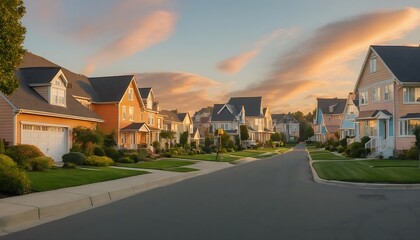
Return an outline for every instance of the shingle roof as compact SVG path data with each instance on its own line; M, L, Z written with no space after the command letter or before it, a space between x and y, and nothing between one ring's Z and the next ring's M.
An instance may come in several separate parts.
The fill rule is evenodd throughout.
M144 126L146 126L144 122L139 122L141 123L132 123L129 125L121 129L121 131L140 131L140 129Z
M162 110L161 109L160 114L164 116L164 120L176 122L181 122L181 121L178 117L178 116L175 112L168 110Z
M227 108L224 108L218 115L218 112L226 105L224 104L214 104L213 110L211 116L211 121L232 121L235 119L235 115L230 112Z
M19 70L21 75L25 75L26 83L32 85L30 84L37 85L49 85L53 78L57 75L61 68L59 67L34 67L30 68L20 68Z
M114 76L100 77L88 78L91 84L95 90L97 94L96 98L92 101L99 102L119 102L123 96L134 76L135 75L127 75L123 76Z
M420 82L420 47L400 46L371 46L374 50L381 58L400 82L411 83Z
M139 91L142 98L146 98L148 97L150 93L152 88L139 88Z
M342 114L346 105L347 99L331 98L317 98L318 103L317 106L321 109L323 114Z
M287 115L285 114L272 114L272 121L275 122L279 122Z
M188 113L178 113L177 116L180 121L184 121L187 114Z
M245 109L246 116L262 116L263 113L262 108L262 97L232 97L228 102L228 104L235 106L235 107L239 112L243 105Z
M407 115L401 117L401 118L408 119L416 119L420 118L420 113L410 113L406 114Z
M355 119L360 119L373 118L379 113L381 112L385 114L385 115L392 116L392 114L387 110L371 110L367 111L362 111L360 112L358 117Z
M85 107L71 96L74 95L81 96L78 94L79 88L74 86L78 84L73 84L73 86L66 89L66 107L63 107L49 104L47 100L46 100L31 87L30 88L29 83L43 83L50 82L59 70L61 69L69 82L75 81L74 75L79 76L45 59L30 53L26 53L20 66L17 72L20 80L20 87L11 95L7 97L16 108L21 109L44 112L55 114L59 114L76 117L90 118L98 121L102 120L96 113ZM43 71L41 67L47 67ZM47 80L49 76L51 79ZM36 80L34 79L43 79L41 80Z
M288 114L272 114L272 119L276 124L281 123L288 123L292 122L294 123L298 123L298 122L292 115Z

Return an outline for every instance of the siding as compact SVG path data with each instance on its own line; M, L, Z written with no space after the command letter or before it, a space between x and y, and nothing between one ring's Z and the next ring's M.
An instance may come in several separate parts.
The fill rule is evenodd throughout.
M358 87L358 89L362 89L368 87L372 84L385 80L388 80L393 79L393 76L387 68L380 58L377 58L377 71L373 73L370 73L370 61L369 61L372 56L372 52L367 59L367 62L364 69L362 69L362 74Z
M420 111L420 104L404 104L403 101L403 88L400 88L396 93L397 104L396 109L396 121L394 122L396 131L395 135L397 138L396 150L402 150L411 148L413 146L415 142L415 137L413 136L406 136L400 137L399 132L399 119L403 116L404 116L408 113L419 113Z
M111 104L92 104L92 110L100 116L104 121L103 123L100 123L99 127L106 133L110 133L114 130L117 135L118 125L118 105L113 103Z
M33 89L39 94L48 102L49 102L49 86L43 86L41 87L34 87Z
M13 109L6 101L3 97L0 97L0 138L4 139L11 144L13 144L13 118L14 114L13 113Z

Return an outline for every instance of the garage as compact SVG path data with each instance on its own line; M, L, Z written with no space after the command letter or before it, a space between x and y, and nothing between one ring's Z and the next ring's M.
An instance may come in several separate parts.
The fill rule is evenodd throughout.
M68 128L64 127L35 125L27 124L23 124L21 132L21 144L29 144L37 146L45 155L53 158L57 162L62 162L62 155L68 152Z

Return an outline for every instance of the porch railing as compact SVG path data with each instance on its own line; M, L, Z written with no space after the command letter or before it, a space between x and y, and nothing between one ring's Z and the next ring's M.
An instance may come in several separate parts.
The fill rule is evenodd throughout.
M387 138L382 141L380 147L380 151L382 151L388 148L393 148L394 146L394 138L395 137L391 136Z
M383 151L389 148L393 148L394 146L394 138L395 137L391 136L387 138L382 140L383 139L378 139L378 137L371 137L371 139L365 144L365 148L367 148L371 150L371 153L375 153L378 152Z
M378 137L371 137L371 139L365 144L365 148L369 149L371 150L371 154L372 153L376 152L377 146L378 148L377 141L378 143L377 138Z

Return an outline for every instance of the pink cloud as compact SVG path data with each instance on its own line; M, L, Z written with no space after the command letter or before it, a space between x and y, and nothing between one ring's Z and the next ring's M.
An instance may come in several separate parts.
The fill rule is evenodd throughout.
M145 17L139 20L136 27L131 31L105 46L98 52L89 58L89 63L83 72L87 74L91 73L97 66L108 65L135 54L158 43L168 39L172 33L175 27L175 16L173 13L165 11L156 11Z
M274 65L275 69L263 80L253 84L242 90L234 92L235 95L253 95L258 94L264 96L273 103L274 111L277 105L293 100L295 105L305 106L307 100L298 98L303 94L315 94L320 93L328 95L332 95L340 93L345 94L352 89L338 89L340 85L348 85L348 81L355 81L358 73L346 71L346 64L366 51L369 45L385 43L400 38L417 27L420 23L419 10L412 8L397 10L375 12L357 16L353 18L331 23L320 28L310 37L302 42L288 53L280 56ZM341 84L336 80L346 78L347 83Z
M262 48L274 39L282 35L292 35L296 30L290 30L278 29L269 34L265 36L256 43L253 49L239 54L235 56L229 58L223 61L218 64L218 69L224 72L232 74L239 72L244 66L248 64L248 62L258 55Z
M139 87L152 87L155 94L161 105L161 109L177 109L181 111L193 111L197 110L203 106L212 106L216 102L221 102L226 101L226 91L228 90L220 91L220 83L202 76L190 73L166 72L158 72L156 73L141 73L135 75Z

